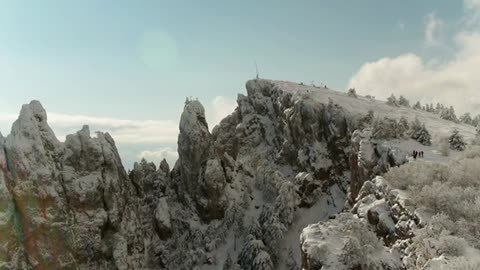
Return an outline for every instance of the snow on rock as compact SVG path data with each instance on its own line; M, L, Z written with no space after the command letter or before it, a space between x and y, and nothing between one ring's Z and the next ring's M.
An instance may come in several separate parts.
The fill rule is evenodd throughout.
M159 237L164 240L171 236L172 232L172 226L171 222L170 209L166 197L162 197L159 201L155 210L155 215L156 227L158 231Z
M367 128L363 130L355 130L352 135L352 142L350 156L350 168L352 172L351 179L351 185L349 202L352 203L358 195L365 181L379 174L386 172L390 167L399 166L407 162L407 153L386 143L381 143L371 138L371 128Z
M330 269L335 270L366 269L402 269L400 260L396 255L391 253L382 245L373 232L369 230L368 226L363 222L351 214L347 213L342 213L333 220L328 222L322 222L310 225L304 229L300 237L301 248L302 252L302 266L304 270Z
M304 261L304 269L315 269L320 264L329 269L396 269L399 259L406 261L416 259L407 248L414 227L420 226L419 217L406 208L404 197L400 192L390 191L384 180L374 176L405 162L406 148L385 141L373 140L369 129L364 129L363 120L373 109L375 117L405 118L412 122L417 116L434 136L443 135L454 124L467 139L471 136L469 128L464 125L451 123L430 114L408 108L388 106L383 102L361 97L353 98L344 93L287 82L257 79L246 82L246 95L240 94L237 100L238 107L210 132L203 107L198 100L186 100L179 127L178 148L179 158L172 170L164 160L158 166L145 160L136 163L129 175L125 172L112 137L107 133L99 133L93 138L87 126L67 137L65 143L59 142L47 124L47 113L36 100L24 106L9 135L4 139L0 134L0 268L13 269L43 268L104 269L206 269L297 269ZM343 209L350 184L349 213L325 222ZM301 251L296 240L305 225L322 221L303 230Z

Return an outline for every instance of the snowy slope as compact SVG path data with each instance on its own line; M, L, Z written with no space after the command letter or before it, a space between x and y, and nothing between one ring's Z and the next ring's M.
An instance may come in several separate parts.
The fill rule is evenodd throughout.
M395 107L388 105L385 101L377 100L373 100L360 96L356 98L349 97L346 93L325 88L303 85L286 81L272 81L278 88L284 91L293 93L295 95L299 95L308 96L323 103L328 103L329 99L343 107L348 113L365 115L369 110L373 110L376 117L388 117L398 119L402 116L406 117L409 121L413 121L417 117L421 122L425 124L427 128L430 132L434 143L441 137L448 136L453 128L457 128L468 142L475 137L475 127L464 124L459 124L439 118L438 115L431 113L401 106Z

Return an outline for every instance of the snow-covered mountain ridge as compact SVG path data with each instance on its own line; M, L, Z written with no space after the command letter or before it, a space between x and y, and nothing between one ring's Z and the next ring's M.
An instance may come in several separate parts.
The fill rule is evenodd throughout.
M416 118L425 123L433 136L443 137L455 126L466 138L473 138L475 128L442 120L435 115L402 107L392 107L383 102L360 97L356 98L332 90L280 81L258 79L246 82L247 95L240 94L237 99L238 107L217 126L210 131L203 106L197 100L186 100L179 127L178 149L179 159L171 170L165 161L158 165L141 160L128 175L122 164L113 139L109 134L99 133L93 138L86 126L76 133L68 136L64 144L58 141L49 126L46 112L37 100L23 106L18 119L7 137L0 136L0 267L7 269L298 269L318 269L299 246L299 236L307 225L332 218L346 206L354 207L365 183L392 167L404 164L412 143L375 141L362 121L371 109L377 117L399 118L403 115L412 121ZM397 261L388 261L393 267ZM377 250L385 254L379 246Z

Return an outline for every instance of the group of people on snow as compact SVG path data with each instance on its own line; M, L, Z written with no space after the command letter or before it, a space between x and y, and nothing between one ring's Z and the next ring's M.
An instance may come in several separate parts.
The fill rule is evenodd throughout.
M418 158L423 158L424 156L424 152L422 151L413 150L413 154L412 155L415 160L416 160L418 156Z

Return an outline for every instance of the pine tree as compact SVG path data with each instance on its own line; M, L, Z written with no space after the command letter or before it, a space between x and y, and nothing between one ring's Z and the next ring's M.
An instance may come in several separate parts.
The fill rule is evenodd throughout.
M300 268L297 263L295 259L293 251L291 247L289 248L288 257L286 261L287 270L300 270Z
M395 119L391 119L387 117L384 117L384 119L378 119L380 118L375 119L372 125L372 137L376 139L388 139L397 138L399 137L397 123Z
M408 121L405 116L401 116L397 125L397 131L398 137L404 137L406 132L409 130L409 125Z
M470 125L473 125L473 120L470 114L470 113L466 112L468 113L463 114L460 118L460 122Z
M265 246L261 240L259 240L255 239L253 235L248 235L244 246L239 255L238 259L238 263L241 267L241 269L246 270L255 270L257 269L253 267L256 257L263 251L265 251Z
M272 260L271 260L270 256L266 251L262 250L255 258L252 265L252 269L259 270L272 270L274 269Z
M397 99L394 94L390 94L392 95L387 99L387 104L391 106L399 106L398 103Z
M421 110L422 108L422 106L420 102L418 100L413 107L413 109L417 110Z
M450 108L443 108L441 112L440 113L440 118L450 121L454 122L458 122L457 115L456 117L455 111L453 107L454 106L450 106Z
M427 129L426 130L425 124L422 124L422 127L419 133L417 140L419 142L423 145L430 146L431 144L431 136Z
M400 95L399 100L399 105L407 107L410 107L410 104L408 99L407 99L402 95Z
M293 222L294 214L300 202L300 198L295 189L294 184L289 181L284 181L281 185L279 192L279 194L276 199L275 206L277 212L280 220L285 226L289 226Z
M472 125L476 127L480 124L480 115L478 115L474 117L472 121Z
M355 88L350 88L348 91L347 95L351 97L357 98L357 96Z
M465 150L466 146L466 144L463 137L459 132L459 130L455 128L450 136L448 141L451 149L454 150L461 151Z
M427 129L426 130L425 124L423 124L416 118L414 122L412 122L410 130L410 137L415 140L424 145L431 145L431 136Z

